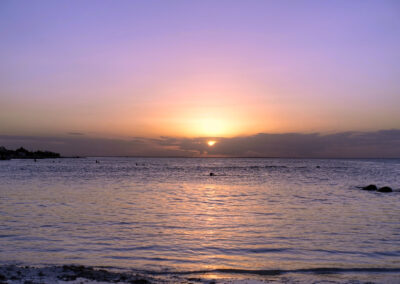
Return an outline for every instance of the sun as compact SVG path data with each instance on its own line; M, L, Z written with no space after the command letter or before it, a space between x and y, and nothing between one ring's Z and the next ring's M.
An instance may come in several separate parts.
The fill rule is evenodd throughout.
M210 147L214 145L214 144L217 142L212 140L207 142L208 146L210 146Z

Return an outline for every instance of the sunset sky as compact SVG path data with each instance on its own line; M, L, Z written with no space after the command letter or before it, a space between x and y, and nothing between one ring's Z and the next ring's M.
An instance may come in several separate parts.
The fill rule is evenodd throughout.
M234 156L400 156L400 65L400 1L198 1L4 1L0 2L0 144L12 148L23 146L32 149L43 148L61 152L65 155L162 155L195 156L199 155ZM308 136L305 143L314 150L321 139L343 139L329 142L317 153L297 149L292 145ZM364 137L369 143L354 150L353 137ZM286 148L272 151L271 140L281 145L288 142ZM206 143L211 140L217 142L211 146Z

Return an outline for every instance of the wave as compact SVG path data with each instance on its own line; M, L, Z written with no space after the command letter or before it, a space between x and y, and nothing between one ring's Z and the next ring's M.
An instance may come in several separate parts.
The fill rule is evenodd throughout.
M151 275L179 275L202 274L211 274L215 273L232 274L239 274L262 275L279 275L291 273L302 274L327 274L350 273L400 273L400 268L375 268L367 267L349 268L327 267L323 267L319 268L314 268L292 269L276 269L258 270L236 269L226 268L206 270L180 271L142 271L145 273Z

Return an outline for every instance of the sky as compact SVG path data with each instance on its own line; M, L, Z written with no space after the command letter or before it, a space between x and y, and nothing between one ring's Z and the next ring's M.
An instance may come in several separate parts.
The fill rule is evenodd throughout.
M65 155L213 156L374 157L399 157L400 134L400 1L223 1L186 1L168 0L152 1L15 1L1 0L0 5L0 144L12 148L23 146L29 149L44 149L58 151ZM209 140L217 141L213 146L206 145Z

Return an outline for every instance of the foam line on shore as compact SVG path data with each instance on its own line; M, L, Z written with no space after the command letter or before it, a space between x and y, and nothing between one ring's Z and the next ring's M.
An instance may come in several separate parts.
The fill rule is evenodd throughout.
M400 273L400 268L364 268L360 267L356 268L350 268L324 267L322 268L315 268L293 269L284 270L280 269L261 270L257 270L235 269L226 268L207 270L181 271L142 271L145 273L151 275L179 275L202 274L218 273L235 274L242 274L265 275L279 275L291 273L299 273L303 274L307 273L320 274L348 273Z

